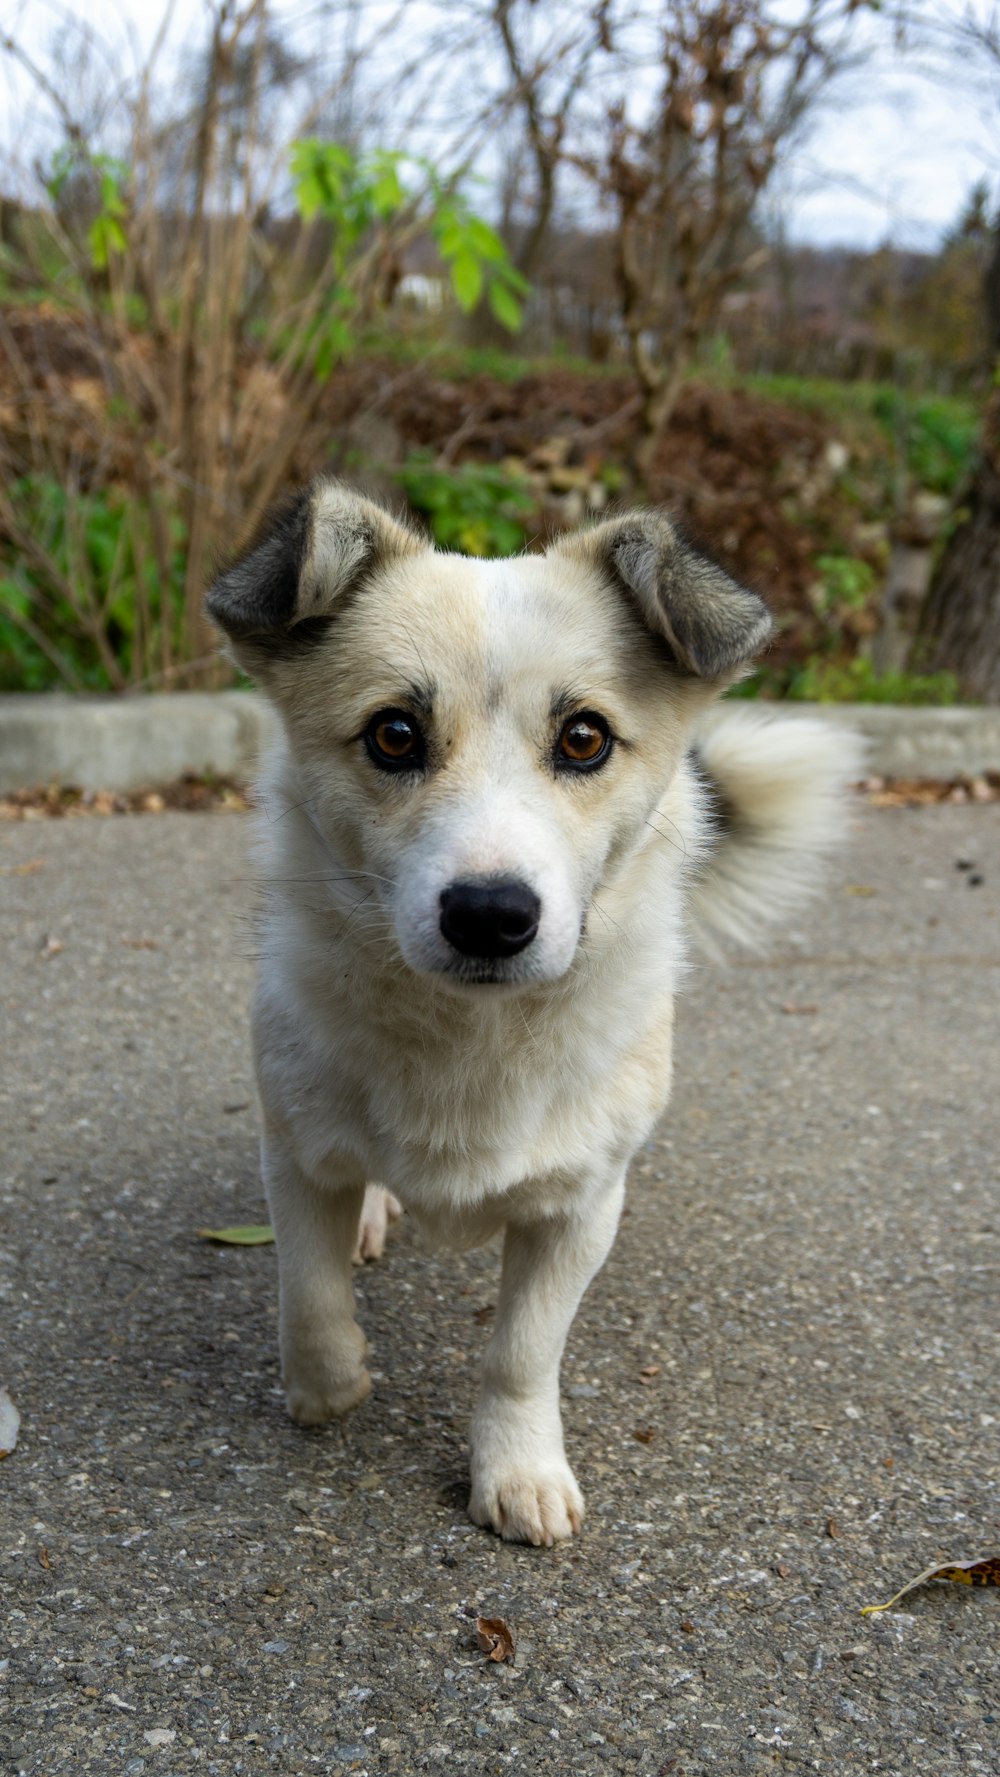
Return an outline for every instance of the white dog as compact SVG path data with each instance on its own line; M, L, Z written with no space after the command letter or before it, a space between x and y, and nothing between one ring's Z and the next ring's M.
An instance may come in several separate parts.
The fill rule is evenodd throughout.
M662 513L634 513L558 542L544 554L483 563L441 552L338 483L321 480L294 501L209 593L208 610L277 706L285 736L264 777L261 831L267 892L253 1033L263 1119L262 1168L279 1250L281 1366L291 1415L309 1426L346 1413L369 1393L365 1339L354 1317L351 1259L357 1242L379 1249L387 1198L365 1186L377 1180L442 1241L466 1245L505 1231L499 1302L471 1434L471 1518L510 1539L549 1544L580 1529L584 1502L563 1450L558 1381L563 1346L583 1292L611 1249L630 1161L669 1098L674 993L682 970L688 917L748 940L795 901L837 829L836 791L857 767L853 747L818 724L768 722L739 709L696 748L697 717L764 644L772 626L762 602L684 544Z

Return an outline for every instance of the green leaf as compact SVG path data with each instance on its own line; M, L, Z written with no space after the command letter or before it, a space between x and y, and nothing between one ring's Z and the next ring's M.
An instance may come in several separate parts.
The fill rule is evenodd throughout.
M398 212L405 204L407 195L400 178L399 165L403 157L400 153L387 151L374 154L369 164L364 170L364 176L373 210L380 219L387 219Z
M496 319L511 332L519 332L523 321L523 307L507 286L495 278L489 285L488 294L489 305Z
M450 273L452 285L459 304L465 312L470 312L477 304L482 293L483 285L483 274L481 265L470 253L463 251L457 255L452 264Z
M274 1231L270 1225L245 1225L213 1229L199 1229L198 1234L200 1238L220 1244L244 1246L253 1246L274 1243Z
M293 143L290 152L290 164L297 206L304 220L310 220L320 211L331 221L342 224L351 185L358 178L355 158L350 150L340 144L322 141L316 138L302 138Z
M482 260L500 265L507 261L507 249L501 237L485 220L475 215L470 215L467 219L464 231L469 247Z
M303 220L310 221L320 209L324 195L323 187L315 173L310 171L296 182L295 192L297 205Z
M88 243L92 266L97 270L106 269L112 252L124 252L127 244L124 231L116 217L103 212L95 218L88 231Z
M119 179L114 172L105 172L101 179L101 204L106 215L117 217L122 217L127 213Z

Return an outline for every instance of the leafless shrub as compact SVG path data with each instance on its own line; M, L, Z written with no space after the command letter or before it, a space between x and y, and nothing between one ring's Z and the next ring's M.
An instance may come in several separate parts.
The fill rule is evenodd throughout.
M217 556L242 544L291 473L313 428L326 379L391 294L405 243L427 222L428 187L447 195L463 162L459 153L452 174L413 162L403 182L398 157L372 155L362 139L343 145L339 173L327 153L323 121L358 112L357 85L374 37L361 31L352 0L323 9L327 35L342 21L341 58L324 79L283 39L265 0L211 0L207 40L187 62L187 96L167 109L159 80L170 23L170 10L137 77L103 81L114 102L79 104L67 68L43 66L12 38L0 42L47 108L57 140L20 212L15 282L45 299L7 312L0 331L7 410L0 495L0 527L31 573L32 584L90 639L110 683L212 679L221 672L201 612L203 590ZM121 529L121 562L111 561L98 593L78 517L83 496L127 486L142 510ZM11 493L26 481L62 487L67 503L50 535L39 535L36 507ZM109 629L125 577L138 601L129 665L123 669ZM404 11L379 9L380 80L389 81L383 49ZM297 205L289 149L300 143ZM13 618L39 631L35 616L14 604ZM160 599L141 608L155 582Z

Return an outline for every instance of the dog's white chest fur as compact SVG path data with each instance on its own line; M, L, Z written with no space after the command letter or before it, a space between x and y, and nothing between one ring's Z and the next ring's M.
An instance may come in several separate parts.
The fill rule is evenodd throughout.
M285 1129L309 1171L335 1179L353 1162L360 1175L381 1180L445 1240L476 1240L503 1223L524 1194L537 1214L555 1214L581 1191L581 1180L616 1169L659 1114L669 1089L672 999L682 959L681 901L684 856L651 844L636 861L626 888L598 898L574 967L560 980L517 995L501 988L471 997L412 976L366 932L362 903L345 916L336 886L342 866L302 806L293 766L286 756L277 760L263 791L263 876L270 886L261 929L261 971L255 1024L260 1082L266 1114ZM686 780L671 800L676 814L690 797Z

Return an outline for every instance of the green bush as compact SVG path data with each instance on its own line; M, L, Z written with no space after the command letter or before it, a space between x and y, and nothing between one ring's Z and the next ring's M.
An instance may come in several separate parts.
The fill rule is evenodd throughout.
M844 608L856 610L864 608L875 591L877 584L877 577L871 565L861 558L836 554L824 554L817 558L816 565L823 580L823 608L829 612Z
M534 500L527 482L514 478L501 468L471 462L454 469L439 468L431 458L413 455L397 475L412 507L428 520L436 544L472 556L508 556L521 550L526 542L525 524L534 511Z
M907 467L915 482L927 489L943 494L952 494L965 472L978 434L978 419L966 405L940 398L909 399L894 390L882 389L874 397L873 411L887 433L904 444Z
M73 492L49 476L33 475L11 482L4 491L4 537L0 537L0 690L45 690L54 686L87 691L121 690L163 672L177 658L183 614L184 538L176 520L158 538L153 535L153 516L143 504L118 492Z
M785 695L791 699L827 703L851 703L938 706L955 704L958 694L958 683L954 675L948 672L920 675L897 671L877 673L870 659L861 656L843 663L812 657L791 679Z
M732 688L727 695L739 699L783 700L828 703L887 704L905 706L950 706L958 701L958 682L954 675L945 671L924 675L898 671L877 673L870 659L861 656L850 660L832 660L826 656L812 655L802 667L791 665L779 668L764 666Z

